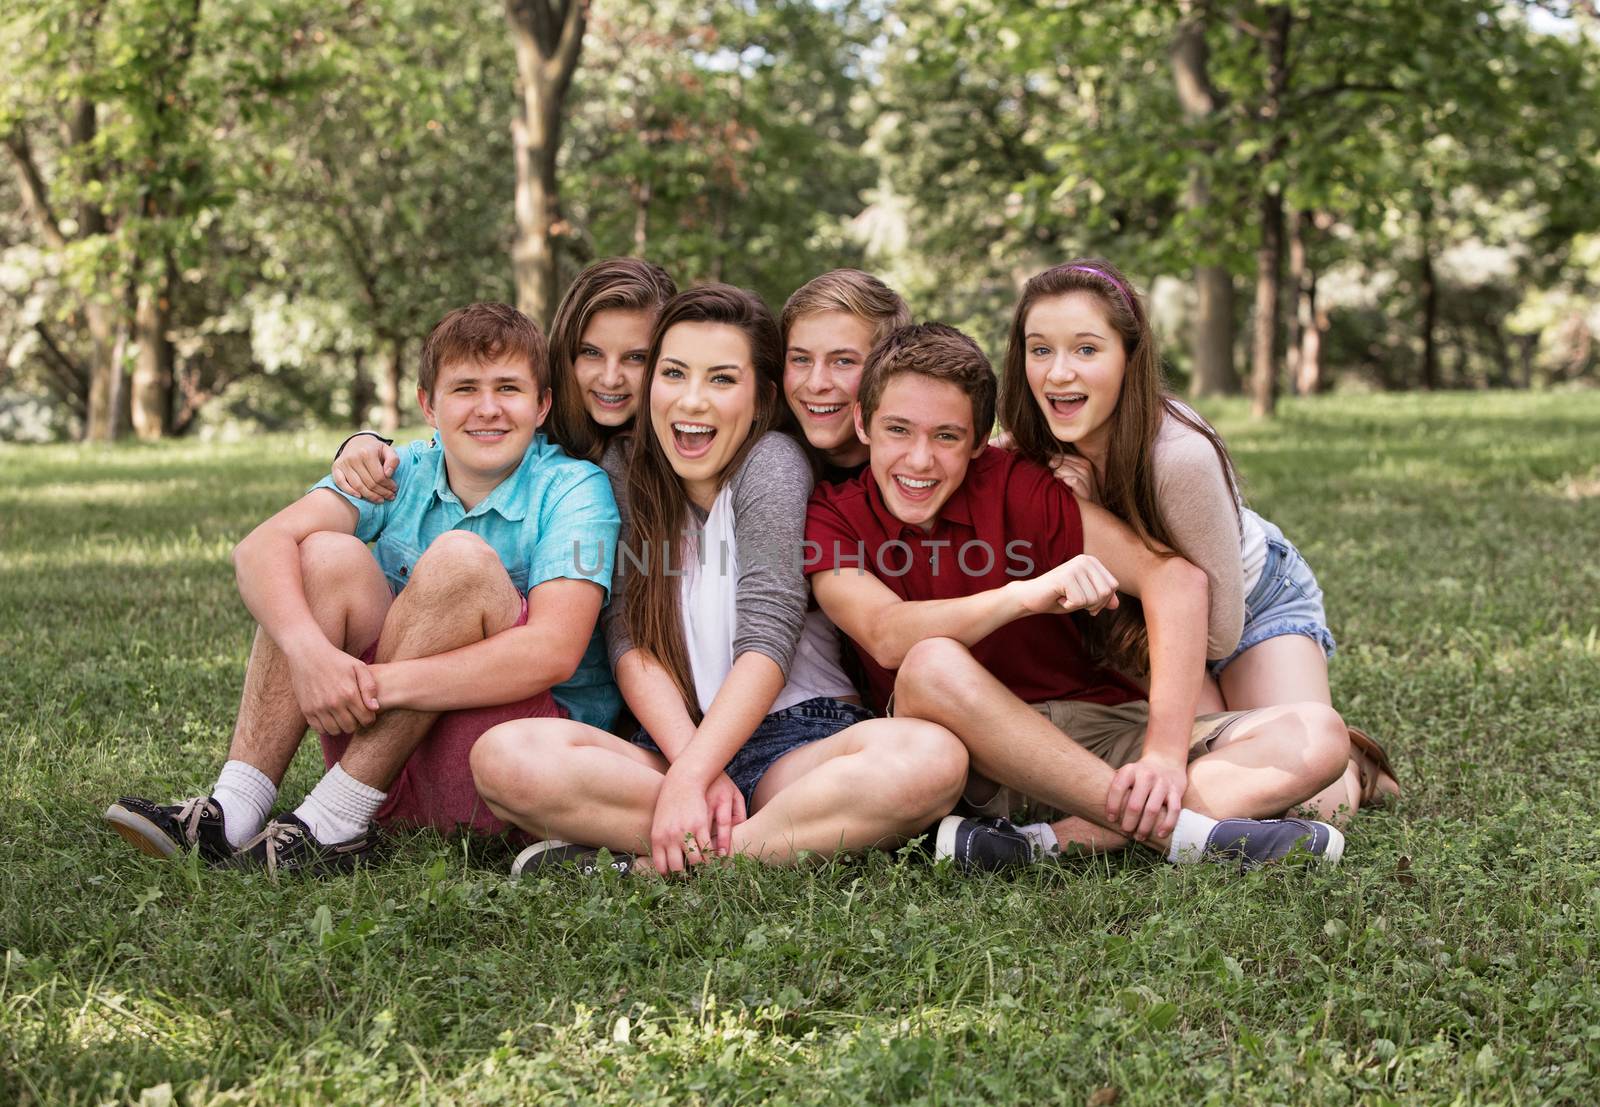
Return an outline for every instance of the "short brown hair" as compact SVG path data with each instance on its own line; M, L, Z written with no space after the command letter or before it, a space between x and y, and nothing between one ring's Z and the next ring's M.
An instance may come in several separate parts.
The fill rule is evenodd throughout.
M877 277L856 269L842 267L817 276L796 290L785 303L780 316L780 330L786 347L793 323L802 317L827 311L843 311L873 323L873 344L879 343L889 332L911 323L911 313L905 301Z
M983 442L993 429L996 406L997 383L990 363L976 343L956 328L940 323L925 323L900 327L878 342L868 356L863 371L858 395L863 425L870 423L888 381L897 375L912 373L955 384L972 401L975 441Z
M447 364L466 362L481 366L490 362L504 360L527 361L539 394L549 387L546 338L536 323L521 311L505 303L487 302L473 304L451 311L432 329L423 346L417 384L432 399L440 367Z

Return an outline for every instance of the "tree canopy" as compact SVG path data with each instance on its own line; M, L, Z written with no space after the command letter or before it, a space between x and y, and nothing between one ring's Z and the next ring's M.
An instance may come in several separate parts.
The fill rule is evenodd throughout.
M601 255L637 253L665 265L683 285L713 278L753 287L775 306L809 276L843 263L874 268L904 292L918 313L967 327L994 352L1021 280L1044 265L1079 253L1109 256L1151 293L1173 372L1200 393L1249 386L1263 414L1283 389L1538 386L1596 379L1600 217L1600 28L1590 5L1494 1L1354 0L1334 7L1305 0L1107 0L1040 5L1024 0L867 0L633 4L620 0L392 0L342 5L329 0L15 0L0 17L0 46L11 59L0 96L0 436L157 436L246 422L403 422L417 343L444 310L475 299L514 299L544 318L576 268Z

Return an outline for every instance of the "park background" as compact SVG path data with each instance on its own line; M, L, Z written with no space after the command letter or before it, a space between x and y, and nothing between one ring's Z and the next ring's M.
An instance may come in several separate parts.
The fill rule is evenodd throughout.
M1600 1099L1600 557L1600 307L1600 23L1592 3L908 0L722 4L439 0L8 0L0 19L0 440L0 780L0 1103L173 1104L638 1102L1213 1103L1592 1103ZM215 777L251 633L227 555L249 528L317 480L350 425L416 426L409 386L422 334L451 305L499 296L546 317L563 284L589 258L637 251L686 283L717 278L755 287L775 306L809 275L848 262L881 272L924 315L962 324L995 356L1020 280L1068 254L1104 253L1152 294L1173 378L1228 437L1251 503L1284 528L1315 566L1341 647L1330 668L1335 704L1394 751L1406 793L1398 810L1358 815L1338 869L1168 867L1138 853L979 879L888 854L787 873L737 866L679 882L506 878L509 850L427 833L399 837L381 869L337 880L284 884L137 857L97 819L118 794L188 795ZM298 797L321 767L304 751L284 787Z
M1271 412L1277 394L1347 389L1543 388L1595 381L1600 368L1600 21L1591 2L1367 0L1336 4L1207 0L1041 4L1016 0L793 0L730 3L519 0L265 0L12 0L0 25L0 163L0 437L25 440L242 433L254 428L413 422L412 367L426 329L450 307L481 299L513 300L544 324L570 275L594 257L635 253L663 263L683 284L716 279L753 287L775 306L808 277L840 264L869 267L905 294L917 315L967 327L994 356L1020 281L1066 255L1103 254L1151 294L1176 382L1201 396L1248 390L1255 412Z

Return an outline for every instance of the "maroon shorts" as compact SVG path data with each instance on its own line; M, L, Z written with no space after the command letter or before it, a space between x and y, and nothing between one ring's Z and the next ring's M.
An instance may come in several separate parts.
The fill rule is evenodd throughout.
M490 812L476 790L469 763L470 750L482 734L499 723L528 718L567 718L567 713L547 691L530 698L499 706L451 711L441 713L391 785L375 817L384 826L431 827L444 831L463 829L482 834L500 834L515 829ZM351 739L349 734L319 735L326 767L330 768L342 757ZM524 596L516 626L525 626L529 608ZM362 662L372 664L376 649L376 642L361 655Z

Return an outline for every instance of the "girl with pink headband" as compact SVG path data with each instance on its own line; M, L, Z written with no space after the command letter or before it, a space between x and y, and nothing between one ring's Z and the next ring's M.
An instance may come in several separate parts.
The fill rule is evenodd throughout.
M1211 676L1200 711L1242 710L1303 701L1331 702L1326 667L1335 647L1314 574L1280 529L1244 505L1229 452L1216 431L1165 387L1156 340L1140 297L1116 267L1100 259L1076 259L1036 274L1025 286L1012 320L999 401L999 419L1014 448L1050 467L1076 494L1111 510L1147 542L1174 550L1206 572L1211 587L1207 651ZM1399 787L1385 752L1370 736L1351 728L1352 756L1346 775L1308 803L1324 818L1347 816L1361 806L1381 805L1398 796ZM1137 602L1125 600L1118 609L1092 620L1089 631L1107 660L1132 674L1143 671L1148 646Z

